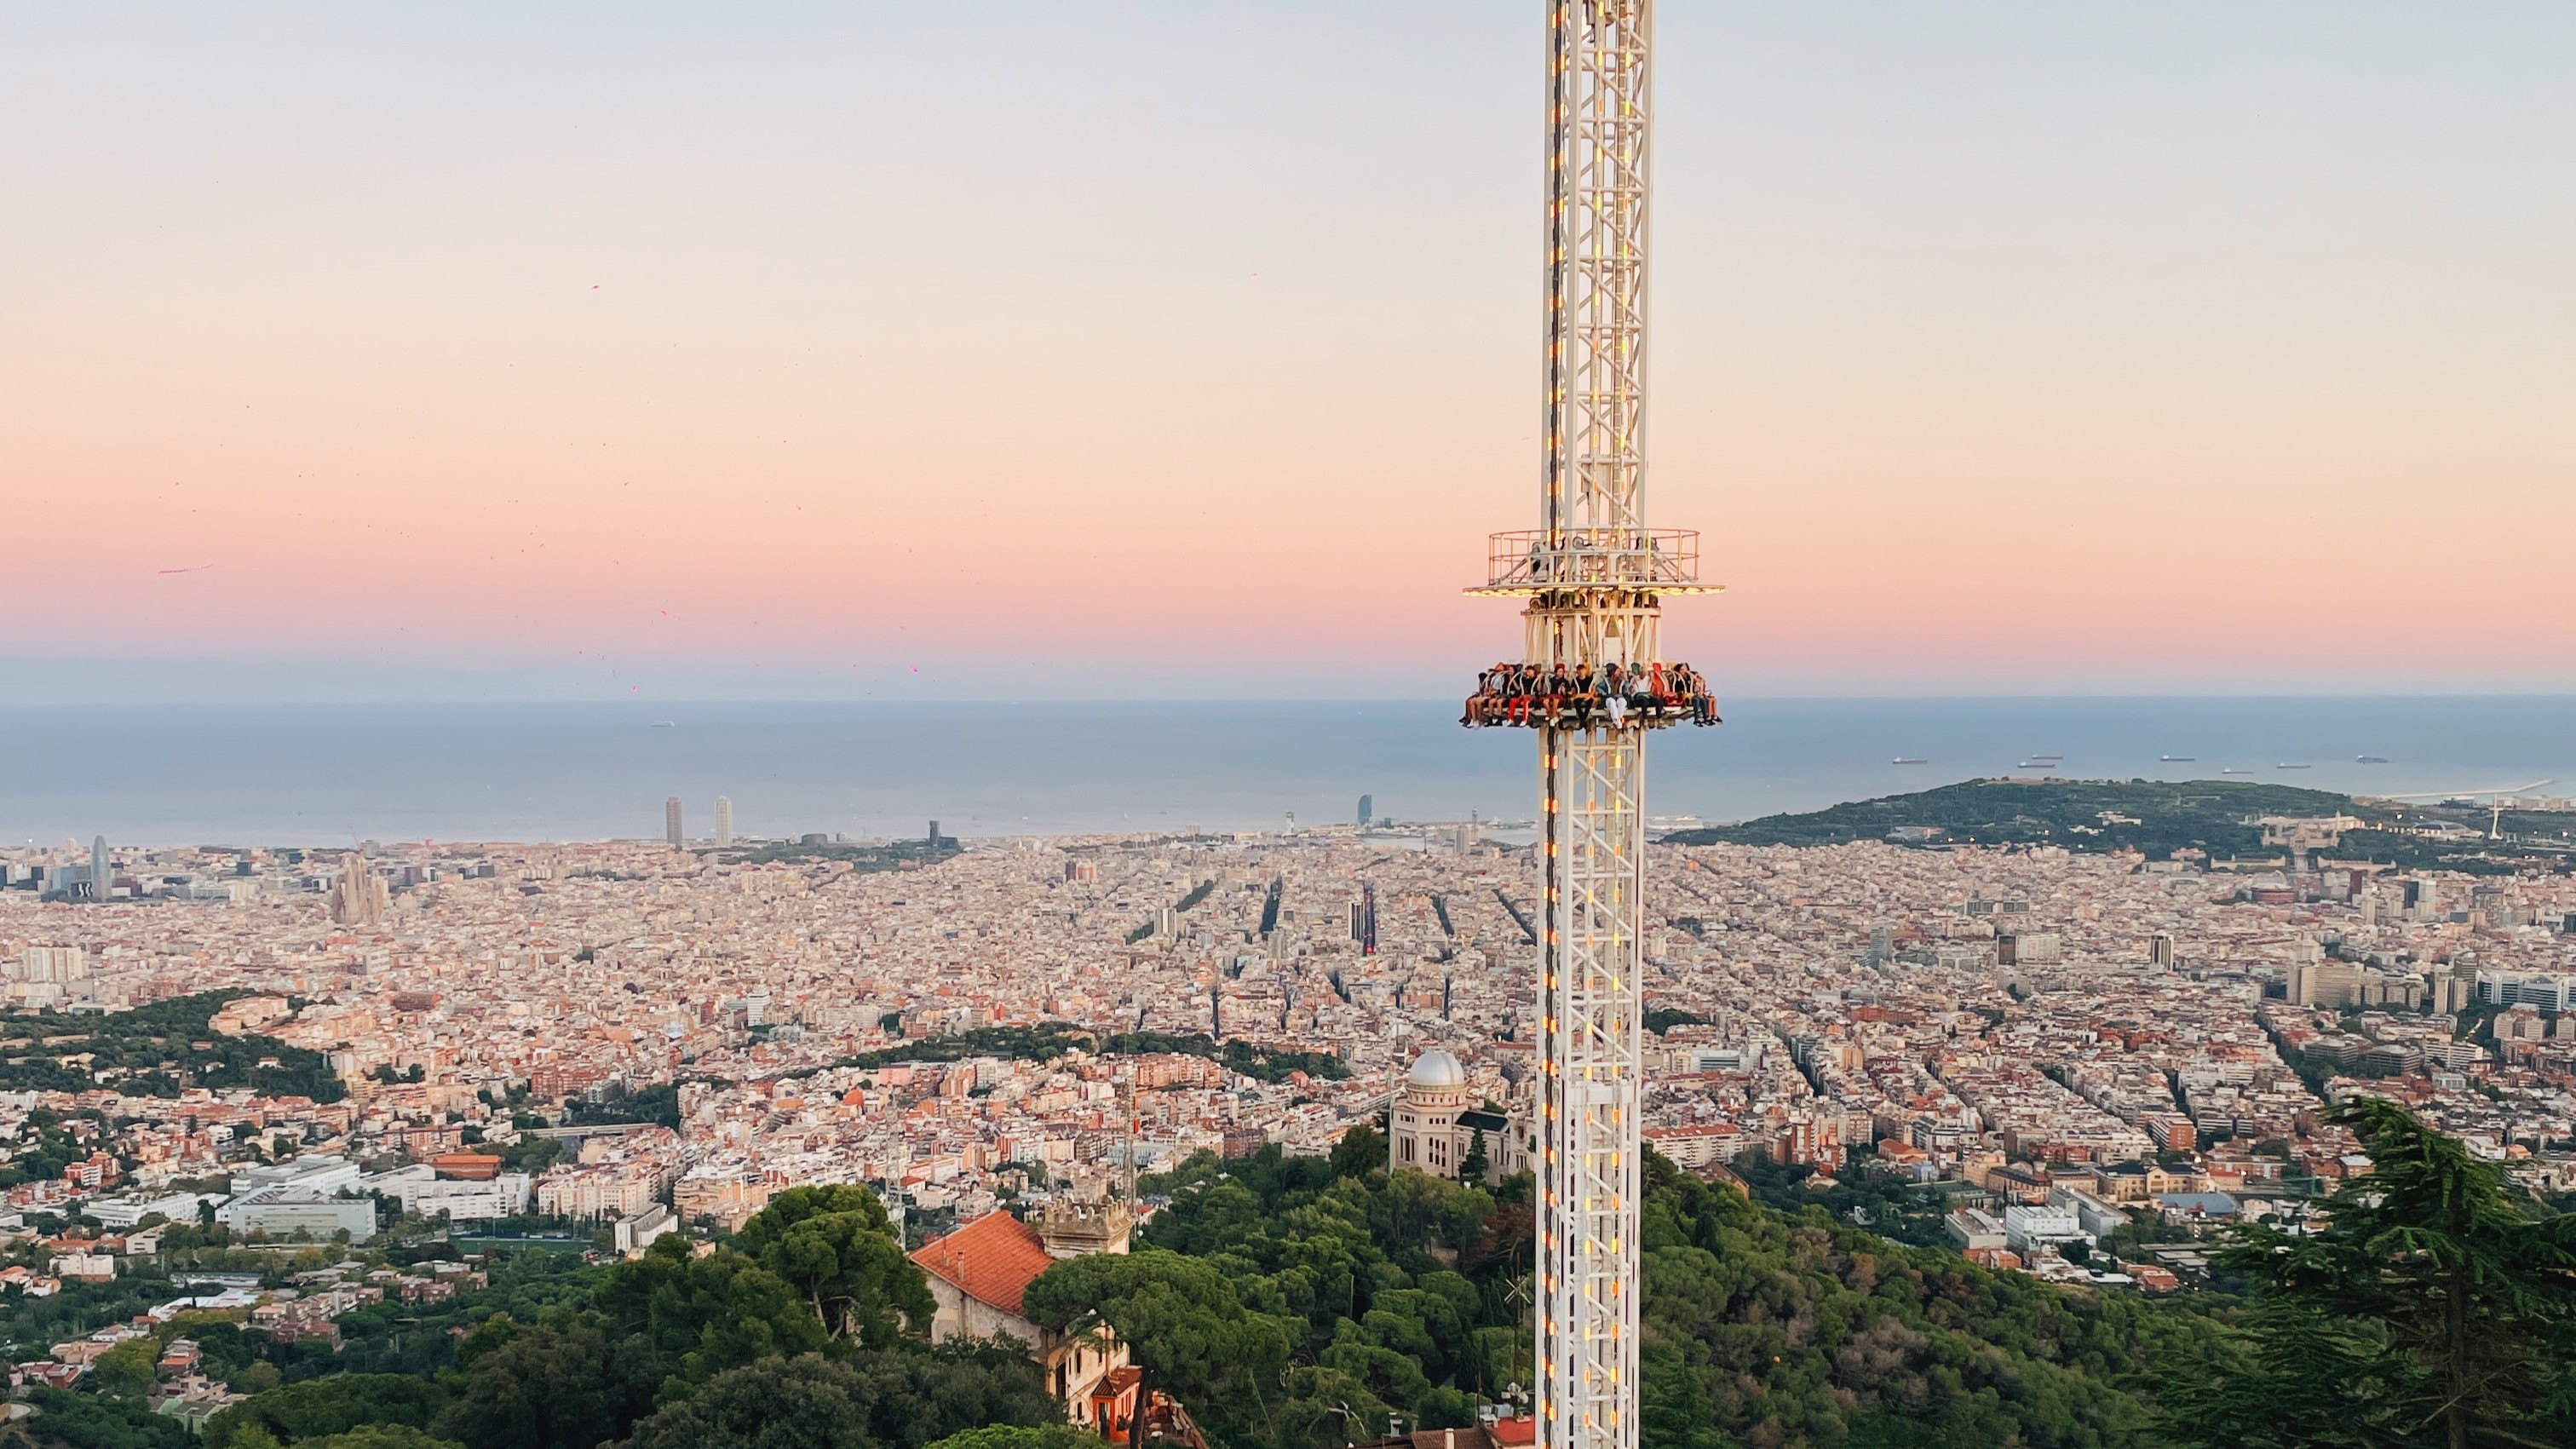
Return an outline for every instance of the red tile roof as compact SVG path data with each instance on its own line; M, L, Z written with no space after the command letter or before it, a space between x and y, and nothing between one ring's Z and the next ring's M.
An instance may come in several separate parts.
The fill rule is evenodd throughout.
M1023 1313L1023 1294L1028 1284L1055 1262L1046 1251L1038 1231L1004 1211L996 1211L911 1253L911 1258L927 1272L944 1279L974 1299L1017 1316Z

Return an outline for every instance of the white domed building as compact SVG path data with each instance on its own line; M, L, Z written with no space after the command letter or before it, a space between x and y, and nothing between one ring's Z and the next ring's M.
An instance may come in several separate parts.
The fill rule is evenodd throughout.
M1526 1122L1479 1106L1463 1064L1449 1051L1433 1048L1415 1061L1393 1102L1390 1117L1390 1170L1413 1170L1455 1181L1481 1135L1486 1161L1484 1182L1493 1184L1529 1167L1529 1132Z

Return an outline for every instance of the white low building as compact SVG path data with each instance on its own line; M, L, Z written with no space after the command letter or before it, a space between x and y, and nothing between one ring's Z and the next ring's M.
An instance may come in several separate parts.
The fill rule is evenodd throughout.
M237 1199L217 1212L218 1221L238 1232L259 1232L273 1239L291 1237L300 1232L315 1240L327 1240L344 1230L355 1243L372 1237L377 1227L377 1202L371 1197L342 1197L295 1189L273 1189L247 1199Z
M376 1205L372 1197L341 1197L340 1192L359 1188L362 1174L356 1163L337 1157L316 1157L245 1170L234 1177L237 1194L216 1211L216 1221L237 1232L260 1232L271 1237L290 1237L300 1231L319 1241L345 1230L353 1241L364 1241L376 1232Z
M1945 1223L1947 1235L1963 1250L1992 1250L2008 1247L2010 1239L2004 1224L1989 1213L1977 1208L1964 1208L1948 1214Z
M439 1178L427 1164L415 1164L365 1178L362 1186L399 1200L405 1211L433 1217L443 1213L453 1222L483 1221L522 1215L528 1210L534 1179L528 1174L504 1173L487 1180Z
M225 1195L218 1193L199 1194L181 1193L152 1199L128 1198L95 1199L84 1205L82 1211L106 1228L123 1230L137 1227L145 1217L157 1214L169 1222L194 1224L198 1221L199 1202L224 1202Z
M640 1213L619 1219L613 1226L613 1239L616 1250L626 1257L640 1257L653 1242L679 1228L679 1222L673 1210L666 1205L655 1203Z
M2060 1185L2052 1188L2048 1206L2054 1211L2072 1213L2081 1232L2096 1239L2110 1234L2130 1221L2130 1214L2082 1190Z
M2074 1212L2057 1208L2016 1204L2006 1207L2004 1225L2008 1243L2013 1250L2027 1254L2037 1245L2073 1241L2086 1237Z

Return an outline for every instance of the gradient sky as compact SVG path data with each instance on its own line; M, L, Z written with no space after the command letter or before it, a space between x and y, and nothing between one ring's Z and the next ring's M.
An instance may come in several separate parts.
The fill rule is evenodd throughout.
M1463 598L1489 532L1533 523L1541 31L1535 0L950 4L8 6L0 27L0 564L14 625L0 642L0 697L46 698L1444 695L1518 645L1509 605ZM1701 531L1723 598L1674 605L1666 640L1733 693L2576 690L2576 6L2553 4L1667 4L1660 20L1652 515Z

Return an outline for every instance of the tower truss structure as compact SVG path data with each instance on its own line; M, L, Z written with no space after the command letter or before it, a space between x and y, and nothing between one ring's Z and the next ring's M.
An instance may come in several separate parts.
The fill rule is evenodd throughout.
M1536 1023L1539 1050L1536 1413L1542 1449L1633 1449L1638 1441L1638 1267L1646 732L1676 723L1716 724L1715 704L1694 670L1661 657L1660 598L1713 590L1697 581L1697 534L1647 527L1644 447L1652 0L1550 0L1544 400L1540 528L1493 535L1483 593L1524 598L1524 659L1487 670L1464 722L1532 728L1538 733L1542 887Z

